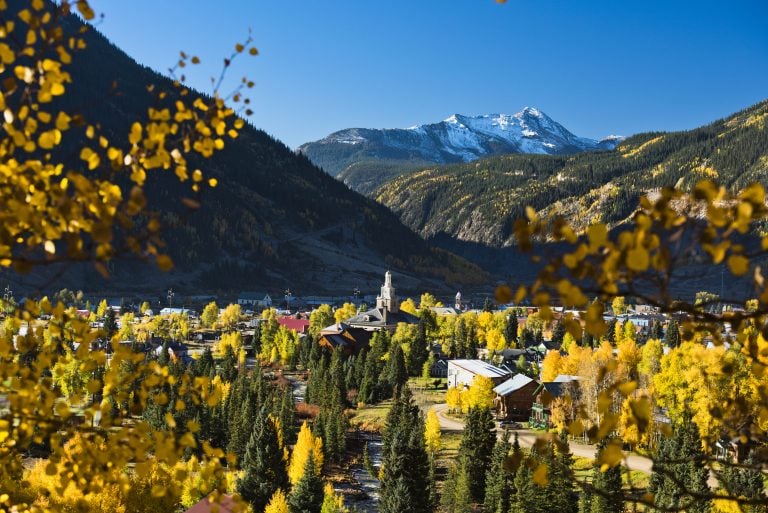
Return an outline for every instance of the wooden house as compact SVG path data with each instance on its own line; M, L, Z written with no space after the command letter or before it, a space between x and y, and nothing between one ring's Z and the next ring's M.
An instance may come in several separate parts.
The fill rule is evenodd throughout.
M539 382L523 374L517 374L506 381L497 386L493 389L496 395L494 399L494 403L496 408L496 417L502 420L526 421L531 417L532 406L534 402L534 393L541 386Z

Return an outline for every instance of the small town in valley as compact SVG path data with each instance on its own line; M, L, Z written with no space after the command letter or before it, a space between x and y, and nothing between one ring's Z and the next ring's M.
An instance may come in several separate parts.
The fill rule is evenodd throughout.
M488 0L457 2L388 0L174 2L170 0L0 0L0 513L768 513L768 2L642 2Z

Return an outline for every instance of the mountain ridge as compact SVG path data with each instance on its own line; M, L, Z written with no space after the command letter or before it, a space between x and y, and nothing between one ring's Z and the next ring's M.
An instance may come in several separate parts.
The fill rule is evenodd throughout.
M386 129L352 128L336 131L322 139L299 146L297 150L334 177L342 177L346 184L359 192L370 193L367 181L378 187L382 183L375 170L377 162L399 162L407 166L422 163L444 164L466 162L493 155L526 153L530 154L563 155L592 151L611 150L623 139L619 136L610 136L599 141L575 135L536 107L526 107L515 114L486 114L474 116L454 114L439 122L416 125L408 128L390 128Z
M89 291L136 292L172 287L177 291L204 292L290 288L318 293L348 293L356 288L378 288L384 269L393 269L403 290L448 287L444 284L486 280L487 273L445 251L433 248L399 221L387 208L350 190L283 144L247 122L236 139L228 140L225 148L208 160L190 156L189 165L218 180L218 187L194 193L171 173L149 172L145 188L149 210L159 214L168 251L177 265L167 274L131 255L122 255L109 265L110 277L106 281L88 264L67 265L66 272L54 266L26 276L14 284L22 289L35 290L43 284L49 289L52 276L57 286ZM67 68L73 79L60 103L63 109L82 114L88 122L99 126L112 141L126 138L133 121L147 117L147 110L156 99L147 87L169 92L166 101L172 101L178 93L172 80L138 63L92 27L71 14L66 21L66 29L73 33L85 27L86 48L77 53ZM186 197L201 205L199 209L189 209L182 199ZM69 139L63 144L82 145L84 141ZM189 91L190 102L204 93Z
M766 134L768 104L766 100L725 118L696 129L686 131L637 134L622 141L614 151L585 153L567 156L537 155L510 155L490 157L463 164L425 166L405 172L375 190L371 195L399 215L406 224L427 239L444 235L460 241L500 248L513 244L512 225L515 219L525 216L525 207L529 205L544 214L563 214L580 228L595 220L616 226L631 214L640 196L663 186L691 187L702 178L715 179L734 190L756 180L768 184L768 138Z

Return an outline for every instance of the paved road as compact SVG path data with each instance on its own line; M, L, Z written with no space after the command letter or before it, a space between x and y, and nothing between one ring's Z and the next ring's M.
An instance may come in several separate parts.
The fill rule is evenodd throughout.
M462 421L446 416L448 408L447 404L438 404L433 406L443 431L461 432L464 428L464 424ZM634 454L630 454L625 453L624 466L631 470L638 470L650 474L652 467L652 460L648 458ZM591 445L578 443L574 441L570 441L569 446L573 455L579 457L594 458L596 450L595 446ZM541 433L523 429L512 431L517 434L519 442L522 447L531 447ZM503 435L503 431L497 430L499 438Z

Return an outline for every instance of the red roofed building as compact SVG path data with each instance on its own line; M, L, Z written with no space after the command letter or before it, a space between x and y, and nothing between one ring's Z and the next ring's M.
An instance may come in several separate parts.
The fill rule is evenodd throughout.
M305 334L308 332L309 324L310 324L308 319L297 319L293 317L279 317L277 321L279 325L284 326L288 329L295 331L301 334Z

